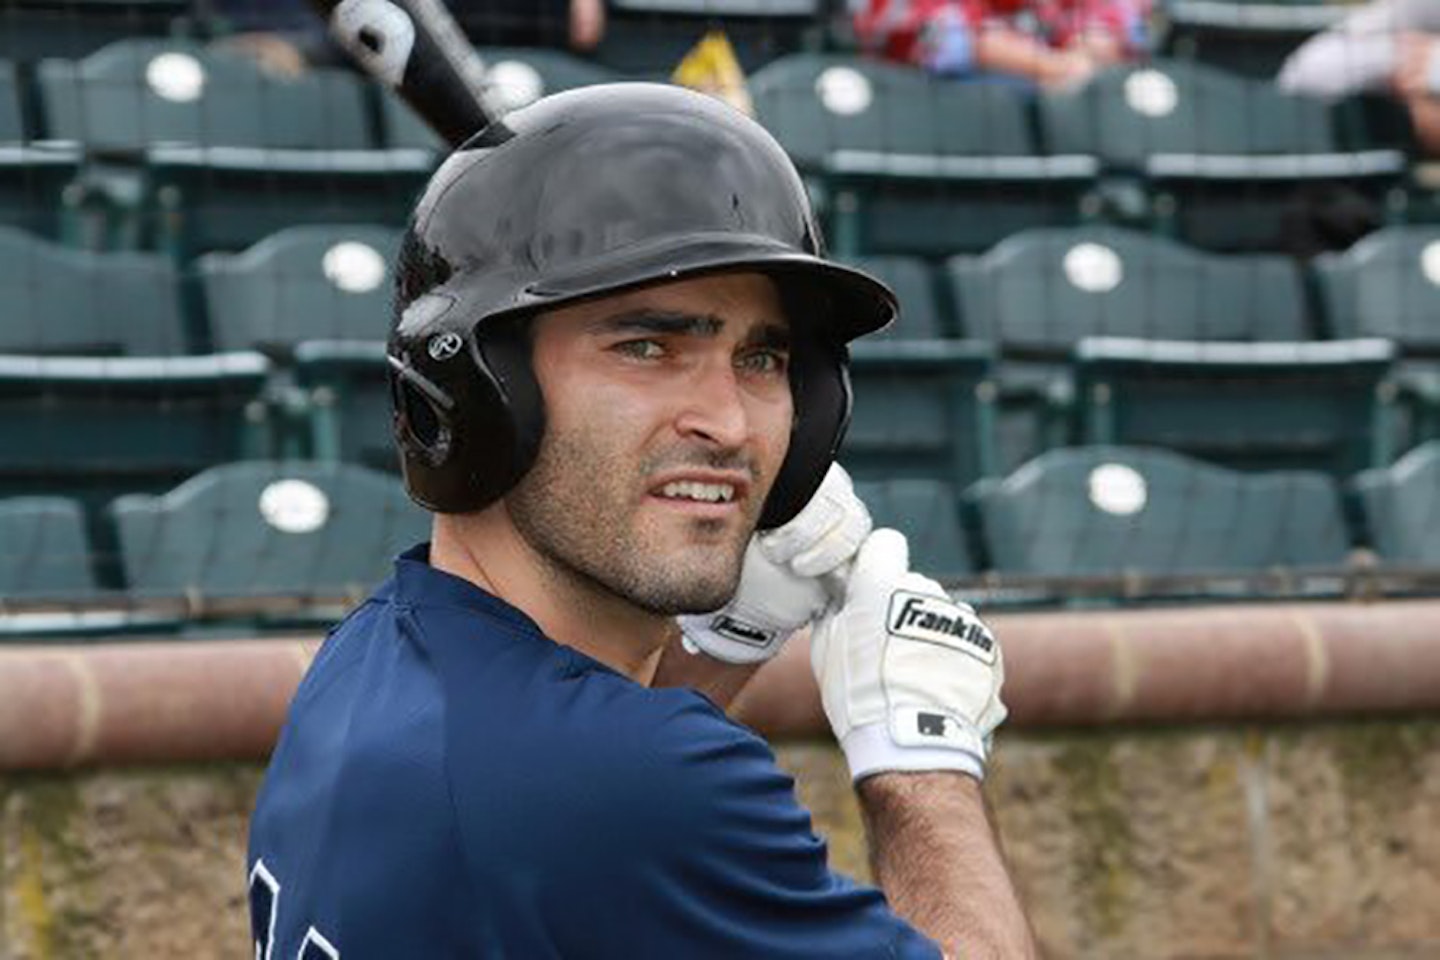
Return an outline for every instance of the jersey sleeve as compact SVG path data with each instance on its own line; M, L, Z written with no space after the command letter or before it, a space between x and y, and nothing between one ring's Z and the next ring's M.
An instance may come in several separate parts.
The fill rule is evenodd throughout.
M778 769L769 746L693 694L676 694L678 703L659 724L638 735L644 746L616 757L602 802L588 806L590 822L578 826L587 861L555 871L546 900L551 906L550 932L560 955L568 957L867 958L939 958L940 949L894 914L878 890L858 885L828 869L825 844L813 833L810 818L795 798L792 779Z

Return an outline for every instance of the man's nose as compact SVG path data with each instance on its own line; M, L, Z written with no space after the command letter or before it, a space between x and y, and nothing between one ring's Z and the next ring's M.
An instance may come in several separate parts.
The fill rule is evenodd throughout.
M687 383L681 411L676 421L677 429L683 436L701 438L723 448L737 448L748 438L749 421L740 385L733 367L727 359L723 361L707 362L698 369L696 376Z

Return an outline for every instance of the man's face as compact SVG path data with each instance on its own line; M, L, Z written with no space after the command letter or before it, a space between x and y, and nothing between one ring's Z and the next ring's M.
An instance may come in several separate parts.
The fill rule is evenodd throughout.
M654 286L563 308L537 317L533 332L533 366L547 405L546 431L535 466L505 500L516 530L556 570L579 576L647 610L664 614L708 611L723 605L734 592L745 547L788 448L793 412L788 376L788 328L773 281L757 273L726 273Z

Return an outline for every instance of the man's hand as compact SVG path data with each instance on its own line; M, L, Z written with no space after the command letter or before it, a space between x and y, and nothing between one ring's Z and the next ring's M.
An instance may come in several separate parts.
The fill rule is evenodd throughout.
M832 598L825 581L847 564L873 528L868 510L855 494L849 475L835 463L810 501L794 519L776 530L754 536L747 548L737 591L728 605L708 614L680 616L679 620L686 648L734 664L758 663L771 659L792 633L821 616Z
M811 656L825 711L856 780L887 771L957 770L982 780L991 735L1007 714L999 695L1003 681L1003 657L994 636L968 605L952 601L938 583L908 569L908 543L898 531L883 529L873 532L858 551L842 607L827 614L813 630Z
M1427 34L1410 32L1399 35L1396 39L1396 64L1391 81L1398 95L1407 99L1430 96L1440 94L1440 40Z

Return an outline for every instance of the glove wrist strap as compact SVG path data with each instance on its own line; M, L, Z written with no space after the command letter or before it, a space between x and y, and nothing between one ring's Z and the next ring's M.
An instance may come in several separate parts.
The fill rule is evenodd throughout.
M970 731L967 746L899 746L892 738L888 724L881 722L852 728L840 743L855 783L866 777L887 772L945 770L962 772L982 781L984 777L985 748L982 740L975 731Z

